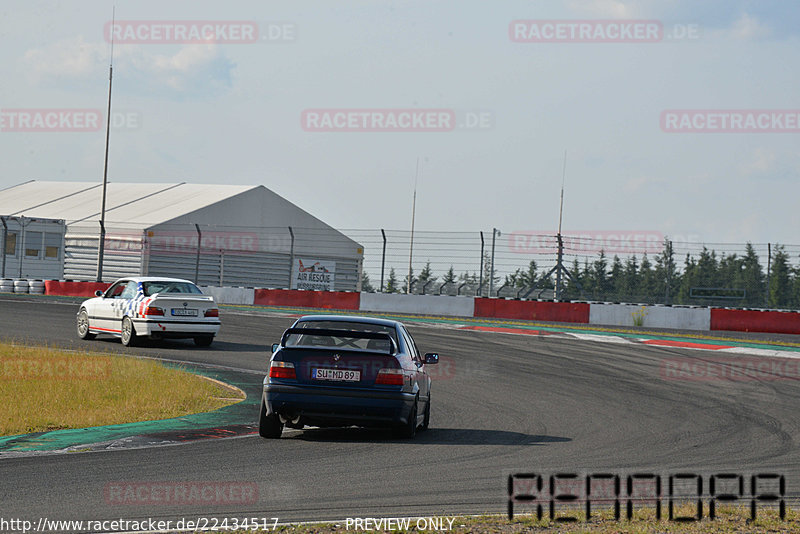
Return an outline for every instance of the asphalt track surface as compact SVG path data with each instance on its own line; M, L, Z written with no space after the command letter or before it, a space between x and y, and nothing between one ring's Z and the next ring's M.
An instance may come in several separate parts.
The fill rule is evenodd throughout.
M781 473L787 476L788 494L800 487L799 415L800 385L797 380L685 381L662 379L661 366L669 358L712 358L709 352L646 346L591 342L552 336L519 336L410 324L409 328L422 351L439 351L446 366L433 383L431 428L412 441L397 440L385 431L356 429L287 430L280 440L263 440L256 435L191 442L175 446L0 458L0 499L3 517L65 519L172 519L200 517L278 517L280 521L335 520L350 517L390 517L505 512L507 474L514 472L693 472ZM72 348L86 348L262 371L266 368L267 348L294 319L267 313L239 311L223 313L223 329L212 347L198 350L190 342L174 341L126 349L116 340L79 341L74 332L75 304L0 298L0 339ZM117 504L106 497L107 484L222 481L257 485L257 498L251 502L218 502L211 504Z

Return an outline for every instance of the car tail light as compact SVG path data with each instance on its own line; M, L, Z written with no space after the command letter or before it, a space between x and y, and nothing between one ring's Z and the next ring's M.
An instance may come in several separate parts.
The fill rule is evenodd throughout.
M158 307L154 306L149 306L145 309L144 314L146 316L163 316L164 314L164 310Z
M216 308L206 309L204 316L207 317L219 317L219 310Z
M293 363L289 362L277 361L273 361L270 366L269 377L272 378L281 378L296 379L296 375Z
M404 377L402 369L381 369L378 373L375 382L376 385L404 385Z

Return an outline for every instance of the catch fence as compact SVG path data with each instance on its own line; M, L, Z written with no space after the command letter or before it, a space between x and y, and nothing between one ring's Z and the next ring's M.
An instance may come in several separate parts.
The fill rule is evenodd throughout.
M562 235L560 263L558 235L532 232L507 232L496 229L472 232L415 232L412 247L411 231L348 229L341 231L364 246L363 270L367 277L363 290L407 293L410 257L412 281L410 293L551 299L555 297L557 278L561 273L561 299L658 304L791 309L800 309L800 245L769 243L727 243L695 241L665 236L656 232L599 232Z
M294 288L300 269L311 279L327 279L329 283L299 287L309 289L543 299L576 300L657 304L788 309L800 309L800 245L771 243L722 243L665 236L656 232L603 232L563 233L560 245L557 235L538 232L509 232L497 229L469 232L415 231L413 238L410 231L381 229L281 228L253 228L184 224L158 227L155 231L109 229L106 238L104 268L105 278L142 274L186 277L205 285ZM96 271L98 234L95 228L69 226L65 238L64 279L91 280Z

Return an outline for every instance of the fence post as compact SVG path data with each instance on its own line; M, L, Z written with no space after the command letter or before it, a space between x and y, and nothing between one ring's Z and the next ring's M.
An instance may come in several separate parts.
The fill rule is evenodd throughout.
M21 229L21 243L19 261L19 273L18 278L23 278L23 263L25 255L25 245L26 233L25 229L27 225L25 222L25 217L20 217L19 222ZM105 234L104 229L103 231L103 237ZM102 262L99 264L102 265Z
M381 269L380 292L383 293L384 286L384 282L385 262L387 241L386 236L384 229L381 229L381 231L383 242L382 254Z
M142 260L140 264L140 276L146 276L149 271L149 267L151 248L147 230L142 230L141 247ZM63 242L64 253L66 254L66 237L65 239L66 229L63 237L64 241ZM63 272L63 265L62 270Z
M769 303L771 283L771 245L772 244L768 243L768 261L766 279L767 282L766 287L764 307L767 308L769 307Z
M501 291L510 283L506 282L497 290L496 296L499 297L501 292Z
M482 291L483 283L483 272L484 250L485 243L484 240L484 236L482 231L480 231L481 247L480 257L479 278L479 282L478 291L479 293ZM481 296L480 293L476 296Z
M557 235L557 242L558 246L557 253L557 262L556 281L556 285L554 295L554 301L559 302L561 301L562 285L562 270L564 269L563 264L563 240L560 231Z
M199 271L201 247L201 240L202 236L199 224L195 223L196 230L197 234L197 246L195 262L195 275L194 280L196 284L200 285L199 276Z
M493 283L495 268L495 252L496 236L498 232L496 228L493 228L492 248L491 255L491 264L489 278L490 276L489 285L489 296L491 296L493 289Z
M673 268L673 252L672 243L669 239L665 238L665 243L664 260L666 271L665 305L671 305L671 272Z
M293 272L294 258L294 251L295 239L292 227L290 225L288 228L291 237L290 252L289 273L287 289L291 289Z
M220 249L220 287L224 287L224 265L225 249Z
M1 278L5 278L6 263L7 243L8 229L5 217L0 217L0 222L1 220L3 228L2 247L2 273Z
M423 286L422 291L422 295L425 295L427 286L434 281L433 279L429 279Z

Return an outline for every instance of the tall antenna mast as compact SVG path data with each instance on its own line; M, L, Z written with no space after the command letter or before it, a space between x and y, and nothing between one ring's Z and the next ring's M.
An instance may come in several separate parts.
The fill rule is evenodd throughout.
M553 273L557 274L554 294L554 301L558 302L561 301L562 287L562 274L566 276L570 281L580 292L581 296L583 295L583 290L580 283L569 271L563 264L563 241L561 233L562 225L564 190L566 167L567 152L565 149L562 173L562 183L560 197L560 203L557 239L557 260L555 266L543 276L540 279L523 297L524 299L529 294L542 285L545 280L549 280Z
M565 150L562 172L562 183L560 197L560 201L559 218L557 238L557 246L556 283L554 298L555 301L561 301L562 283L562 271L566 271L563 265L563 241L561 233L562 227L563 206L565 177L567 154L567 150Z
M115 26L115 5L112 8L112 23L110 27L111 46L109 70L109 80L107 110L107 121L103 179L102 198L102 202L100 224L100 233L98 250L97 271L96 281L102 283L105 234L105 221L106 203L107 179L110 128L113 67L114 34Z
M409 262L407 284L407 294L411 294L412 278L413 270L412 272L413 249L414 238L415 220L415 210L417 187L420 171L420 160L418 156L415 178L412 207L412 213L411 232L410 243Z
M558 235L560 236L562 228L563 200L564 202L564 191L565 177L567 157L567 152L565 149L563 166L562 173L562 183L560 197L559 223L558 226Z

